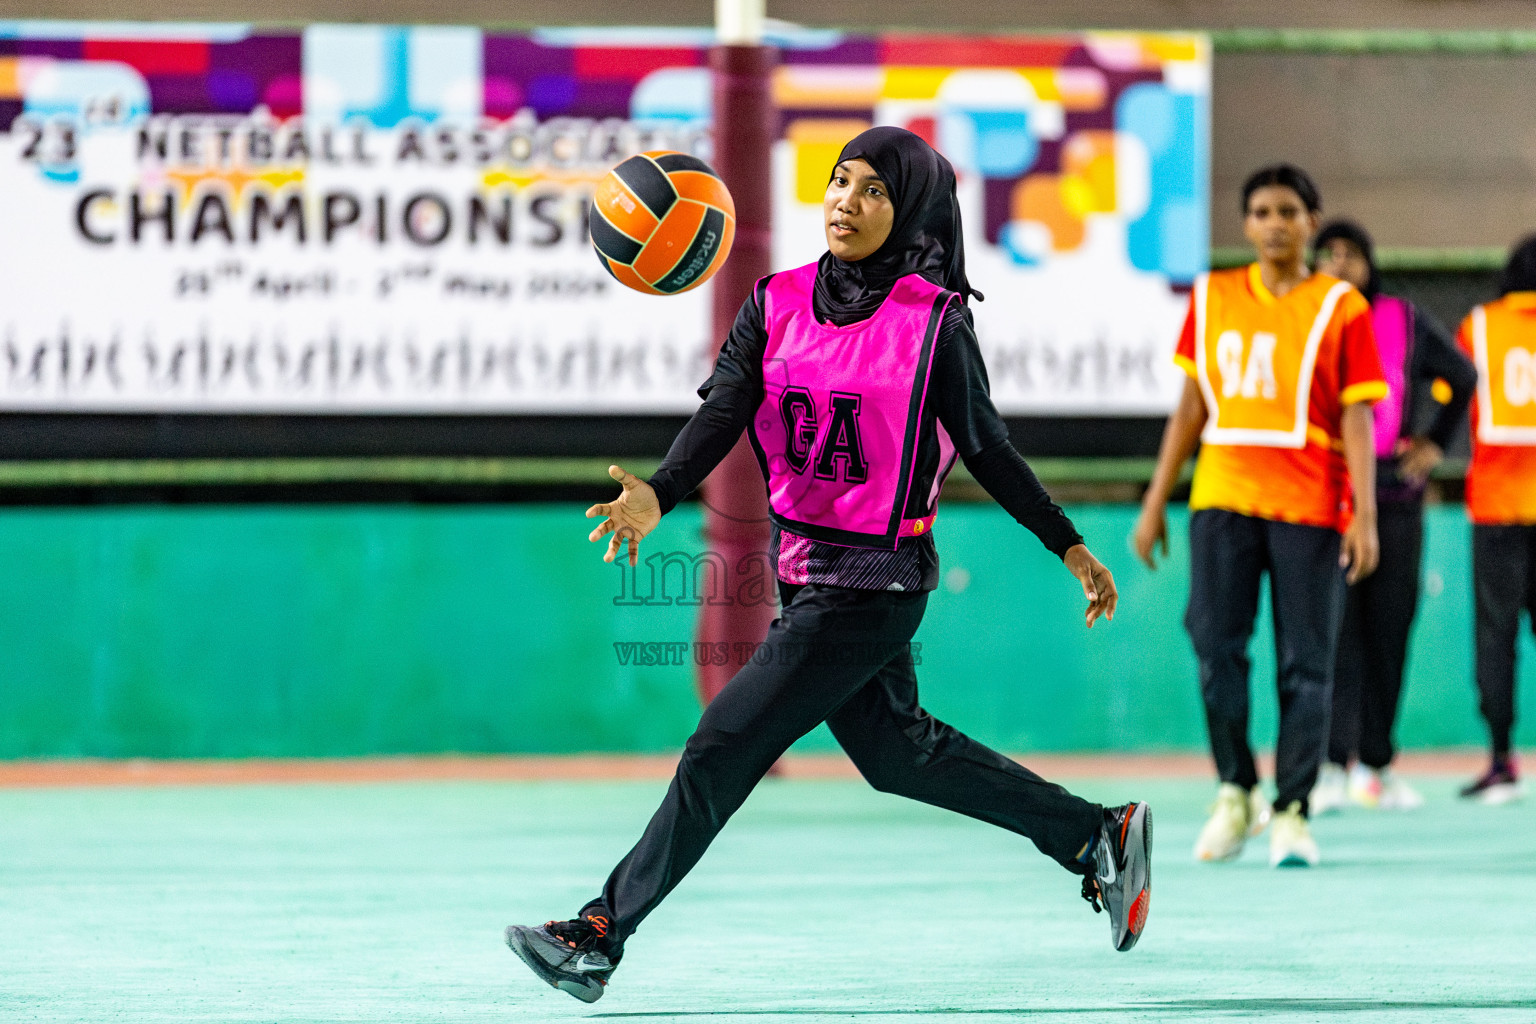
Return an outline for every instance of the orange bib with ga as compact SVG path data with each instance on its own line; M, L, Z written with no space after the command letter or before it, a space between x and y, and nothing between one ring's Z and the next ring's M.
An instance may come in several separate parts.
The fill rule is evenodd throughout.
M1507 446L1536 446L1536 328L1536 320L1530 310L1500 302L1473 308L1471 316L1473 354L1478 373L1477 440L1484 444Z
M1474 523L1487 525L1536 524L1536 292L1514 292L1492 303L1474 308L1459 334L1464 347L1469 349L1478 370L1478 384L1473 406L1473 434L1472 457L1466 480L1466 504Z
M1351 288L1350 284L1316 274L1279 301L1261 298L1249 287L1247 270L1202 274L1194 286L1196 378L1204 396L1209 416L1201 438L1207 444L1303 449L1309 441L1308 413L1318 353L1338 302ZM1312 427L1310 439L1326 447L1330 440L1320 428Z

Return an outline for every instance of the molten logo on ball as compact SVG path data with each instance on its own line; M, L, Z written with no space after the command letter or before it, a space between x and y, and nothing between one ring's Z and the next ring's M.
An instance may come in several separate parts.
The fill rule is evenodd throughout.
M590 222L593 245L602 264L618 282L648 294L676 294L698 286L715 274L728 256L734 234L735 214L733 199L717 174L705 162L681 152L660 151L640 154L623 161L600 182L593 197Z

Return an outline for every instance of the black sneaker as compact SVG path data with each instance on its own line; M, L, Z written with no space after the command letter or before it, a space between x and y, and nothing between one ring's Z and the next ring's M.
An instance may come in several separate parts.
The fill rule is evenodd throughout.
M1094 873L1083 880L1083 895L1099 913L1101 900L1109 912L1113 943L1118 951L1127 951L1134 946L1143 933L1150 905L1150 854L1152 843L1152 823L1150 809L1146 803L1132 803L1113 808L1106 808L1099 838L1093 853Z
M540 927L508 926L505 932L506 942L515 954L541 978L552 986L588 1003L599 1000L619 960L619 955L611 955L597 948L599 941L606 934L608 922L605 918L595 917L548 923Z
M1487 804L1504 804L1520 799L1523 793L1514 759L1495 760L1483 775L1460 791L1461 797Z

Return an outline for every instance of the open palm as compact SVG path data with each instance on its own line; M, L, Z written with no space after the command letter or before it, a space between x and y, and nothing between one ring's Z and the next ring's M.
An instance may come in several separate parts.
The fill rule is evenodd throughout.
M612 563L618 555L622 545L627 541L629 565L637 566L640 541L658 525L661 519L661 512L655 492L649 484L617 465L609 466L609 475L622 484L623 492L614 502L593 505L586 512L587 519L603 516L608 517L589 534L589 541L595 542L607 535L611 535L604 557L605 562Z

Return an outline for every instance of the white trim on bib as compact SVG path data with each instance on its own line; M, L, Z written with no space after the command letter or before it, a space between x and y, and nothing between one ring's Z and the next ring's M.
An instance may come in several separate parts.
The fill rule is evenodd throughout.
M1308 411L1318 352L1325 332L1338 302L1352 287L1346 282L1337 282L1326 294L1309 332L1296 385L1294 424L1289 430L1223 427L1218 422L1221 409L1207 371L1207 333L1208 273L1197 277L1195 288L1196 336L1196 376L1210 414L1201 435L1202 441L1208 444L1257 446L1300 450L1306 447L1308 435Z
M1495 423L1491 376L1489 370L1486 315L1484 307L1479 305L1472 310L1472 334L1474 359L1478 374L1478 412L1477 437L1480 442L1495 445L1527 446L1536 444L1536 426L1519 426L1499 425Z

